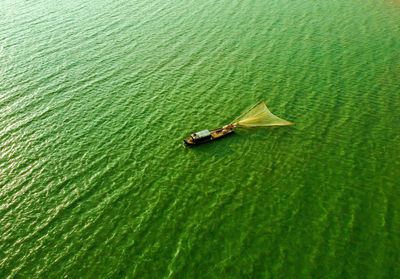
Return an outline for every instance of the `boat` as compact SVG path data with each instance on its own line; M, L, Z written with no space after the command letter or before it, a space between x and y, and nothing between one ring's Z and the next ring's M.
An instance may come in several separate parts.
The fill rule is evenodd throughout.
M263 101L261 100L252 106L236 118L229 124L222 127L211 130L204 130L191 134L188 138L184 139L185 145L190 146L198 145L204 143L212 141L224 137L233 133L235 129L239 128L269 126L285 126L294 125L294 123L288 121L278 117L270 112Z
M211 130L203 130L192 134L186 139L184 139L184 143L189 146L194 145L198 145L202 143L208 142L224 137L233 133L234 131L234 125L227 125L222 127Z

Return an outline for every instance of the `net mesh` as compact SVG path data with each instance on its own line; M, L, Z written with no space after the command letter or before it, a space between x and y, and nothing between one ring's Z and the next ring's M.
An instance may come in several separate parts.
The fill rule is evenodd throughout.
M259 102L247 111L234 120L234 121L230 123L238 127L248 127L269 126L282 126L293 125L295 124L280 118L271 113L263 101L259 101Z

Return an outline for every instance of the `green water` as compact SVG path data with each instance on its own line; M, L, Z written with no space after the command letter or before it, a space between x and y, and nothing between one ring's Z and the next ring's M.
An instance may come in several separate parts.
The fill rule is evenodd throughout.
M387 0L282 0L126 1L114 0L38 1L0 0L0 278L400 278L400 2ZM182 138L193 132L226 124L259 99L263 99L273 113L297 124L293 127L251 129L238 131L235 135L191 149L182 147Z

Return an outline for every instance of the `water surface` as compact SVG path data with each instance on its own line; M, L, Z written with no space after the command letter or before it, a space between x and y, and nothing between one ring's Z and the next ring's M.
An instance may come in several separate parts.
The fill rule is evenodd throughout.
M309 0L177 1L110 1L104 0L48 1L0 0L0 278L373 278L395 278L400 276L400 194L399 190L400 166L400 4L396 1L370 0L313 1ZM297 124L293 127L242 130L225 139L191 149L182 147L182 138L193 132L226 124L259 99L263 99L272 112Z

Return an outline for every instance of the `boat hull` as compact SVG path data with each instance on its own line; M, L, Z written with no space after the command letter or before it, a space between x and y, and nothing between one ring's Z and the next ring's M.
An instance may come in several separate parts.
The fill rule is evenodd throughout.
M210 142L229 135L233 133L234 131L233 127L229 126L224 126L226 127L217 128L210 131L210 137L203 138L198 140L194 140L192 136L188 137L189 138L184 139L184 144L187 146L196 146L205 143Z

